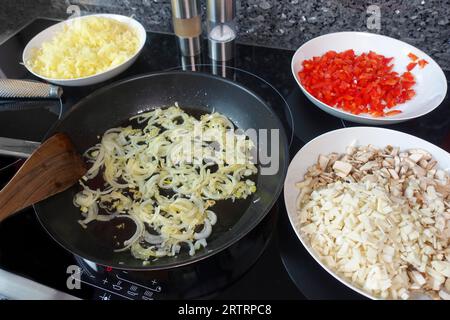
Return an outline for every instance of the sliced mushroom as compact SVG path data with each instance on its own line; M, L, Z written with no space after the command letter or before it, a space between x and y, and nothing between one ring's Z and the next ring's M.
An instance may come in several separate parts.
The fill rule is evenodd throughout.
M330 160L330 158L326 156L322 155L319 155L318 162L319 167L324 171L325 171Z
M396 180L400 178L399 177L396 171L392 169L388 169L389 172L392 178Z
M390 168L394 168L395 164L395 162L394 158L385 158L382 162L382 166Z
M363 162L363 163L368 161L373 157L374 153L369 151L365 151L367 152L358 152L354 157L355 160Z
M412 169L415 175L416 175L420 178L421 177L425 177L427 172L426 171L426 170L421 167L417 165L415 165Z
M438 183L435 186L436 191L442 195L445 198L450 195L450 184L443 185Z
M418 164L424 169L426 170L428 166L428 161L424 159L420 160Z
M352 169L352 165L349 163L343 161L339 161L339 160L334 163L333 168L335 170L336 174L342 177L346 177L351 171Z
M437 161L433 159L429 161L427 166L426 169L430 171L434 169L436 167L437 163Z
M374 161L369 161L359 168L359 170L364 171L373 170L371 169L376 169L380 168L378 162Z
M394 147L391 152L391 155L395 157L397 156L399 152L399 148L398 147Z
M410 149L407 151L411 154L421 154L423 159L428 160L430 160L432 157L430 153L422 149Z
M356 147L352 146L348 146L346 149L346 153L349 155L353 155L357 149Z
M409 156L409 160L410 159L415 163L419 162L422 159L423 155L424 154L418 153L413 153Z

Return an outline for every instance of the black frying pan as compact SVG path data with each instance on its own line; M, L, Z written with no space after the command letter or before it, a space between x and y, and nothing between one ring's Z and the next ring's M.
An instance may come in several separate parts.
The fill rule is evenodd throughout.
M206 74L191 72L170 72L150 74L131 78L105 87L88 96L75 105L53 128L47 137L59 132L67 133L80 153L98 142L98 138L108 129L122 124L130 117L140 112L158 107L166 107L178 102L180 106L198 113L205 113L214 110L227 116L240 129L279 129L279 150L270 150L279 154L279 169L275 175L257 175L257 192L246 200L220 202L212 208L219 217L211 235L207 240L208 246L190 257L185 249L176 257L164 257L146 264L132 256L130 252L113 252L112 235L125 239L133 233L132 226L122 231L115 227L118 219L108 222L91 222L85 231L77 222L81 216L78 208L73 206L72 201L75 193L79 190L77 186L35 205L37 216L44 227L55 240L68 250L81 257L99 264L121 269L138 270L160 270L189 264L208 257L228 247L243 237L261 221L277 200L282 188L288 163L288 146L286 136L281 123L273 111L255 94L238 84L225 79ZM268 141L270 146L270 135Z

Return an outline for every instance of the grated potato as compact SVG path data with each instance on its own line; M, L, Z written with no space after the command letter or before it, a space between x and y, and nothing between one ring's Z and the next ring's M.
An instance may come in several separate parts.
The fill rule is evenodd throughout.
M41 48L36 48L27 64L34 72L42 76L54 79L74 79L94 75L102 72L119 65L126 61L138 51L139 41L136 31L131 28L126 24L110 18L98 17L88 17L82 19L71 21L65 25L63 30L58 33L49 41L43 43Z

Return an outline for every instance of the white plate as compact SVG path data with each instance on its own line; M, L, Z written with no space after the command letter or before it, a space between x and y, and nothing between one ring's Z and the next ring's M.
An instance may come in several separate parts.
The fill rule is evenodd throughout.
M83 16L60 22L44 30L34 37L27 45L24 50L22 58L25 66L29 72L38 77L52 83L65 86L84 86L99 83L107 80L119 74L132 65L139 55L146 41L146 32L143 26L137 21L129 17L113 14L95 14L93 15ZM46 42L52 39L58 32L62 30L65 25L76 23L77 20L85 19L87 17L94 17L92 16L110 18L125 23L136 31L139 38L139 46L137 52L125 62L115 67L94 75L73 79L57 79L45 77L34 72L25 62L30 60L31 55L34 48L40 48L43 42Z
M420 50L404 42L385 36L361 32L340 32L323 35L306 42L296 51L292 59L291 66L293 75L304 94L317 106L324 111L334 116L354 122L368 124L391 124L405 121L419 117L430 112L440 105L447 93L447 82L443 71L433 59ZM330 106L317 99L307 92L298 79L298 73L302 67L302 62L315 56L320 56L331 50L341 52L352 48L356 54L372 51L387 57L394 57L394 71L401 73L406 72L406 67L411 61L407 55L411 52L421 59L426 59L429 63L423 70L417 65L412 71L416 79L416 83L414 87L416 94L410 101L392 108L392 110L402 110L401 114L387 117L377 118L367 115L355 115Z
M450 170L450 154L444 150L426 141L408 134L388 129L371 127L351 127L328 132L317 137L306 144L296 155L291 162L289 167L284 185L284 198L290 222L299 240L313 258L327 271L335 278L344 284L362 295L375 300L377 298L355 286L351 283L338 275L324 264L320 260L310 245L306 236L305 238L296 225L297 217L297 213L296 202L299 192L295 185L297 182L302 181L308 167L317 162L317 158L321 154L325 155L333 152L344 153L348 145L366 145L371 144L378 147L384 147L388 144L394 146L398 146L402 150L413 148L420 148L430 152L437 161L439 167L446 170Z

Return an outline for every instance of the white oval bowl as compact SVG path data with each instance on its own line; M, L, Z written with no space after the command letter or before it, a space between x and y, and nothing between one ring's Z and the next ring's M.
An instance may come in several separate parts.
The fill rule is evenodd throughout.
M445 97L447 90L447 82L443 71L434 60L422 51L402 41L381 35L361 32L338 32L317 37L307 42L297 49L291 61L291 69L294 77L303 92L311 102L327 113L345 120L366 124L391 124L405 121L425 115L438 107ZM422 69L418 65L411 71L415 77L416 83L413 88L417 93L412 99L389 110L399 110L403 112L393 116L377 118L366 114L362 115L356 115L330 106L322 102L307 92L298 79L298 73L302 68L302 62L315 56L320 56L331 50L341 52L352 48L356 54L372 51L387 57L393 57L394 70L400 74L406 71L406 67L411 61L407 55L411 52L420 58L427 60L429 64Z
M125 16L113 14L95 14L75 18L63 21L52 26L44 30L34 37L26 46L23 52L22 59L27 70L35 76L52 83L64 86L85 86L99 83L110 79L124 71L133 64L139 55L146 42L146 32L143 26L139 22L132 18ZM119 65L96 74L84 77L69 79L58 79L45 77L35 72L25 62L30 60L32 52L34 48L40 48L44 42L50 41L56 34L62 30L65 25L71 24L79 20L87 18L88 17L99 17L110 18L126 24L137 32L139 39L139 44L137 52L123 63Z
M411 135L397 131L383 128L369 127L349 127L328 132L317 137L309 142L302 148L298 152L290 163L284 185L284 199L290 223L301 243L318 264L336 279L351 289L368 298L373 299L379 299L355 285L339 275L320 260L313 249L310 245L307 237L302 234L297 225L297 214L296 202L299 192L295 185L298 182L304 180L304 175L309 167L317 162L317 158L321 154L325 155L334 152L345 153L346 147L350 145L366 145L371 144L377 147L384 147L388 144L394 146L398 146L402 150L414 148L421 148L431 153L434 158L438 161L438 166L445 170L450 170L450 154L444 150L426 141Z

